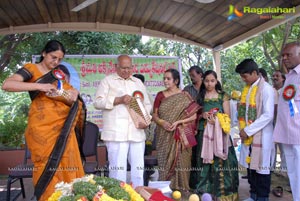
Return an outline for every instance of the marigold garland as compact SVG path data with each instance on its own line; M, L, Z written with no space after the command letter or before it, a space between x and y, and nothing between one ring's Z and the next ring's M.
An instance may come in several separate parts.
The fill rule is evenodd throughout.
M144 201L144 200L140 194L136 192L132 186L124 182L123 182L121 186L127 193L129 193L130 196L132 201Z
M55 201L59 200L59 199L62 195L62 191L59 190L55 192L48 198L48 201Z
M246 160L246 163L250 164L251 160L251 157L249 156L247 156L245 160Z
M248 122L245 121L246 111L246 98L248 93L250 89L250 85L246 85L243 90L242 93L240 103L238 110L238 117L240 130L244 129L246 126L251 124L255 121L256 117L256 95L258 87L257 86L253 86L250 93L248 111L248 115L247 113L248 118ZM242 142L247 146L249 146L252 144L253 140L253 136L251 136L246 139ZM251 157L249 156L246 158L246 162L249 164L251 160Z
M218 113L220 112L216 113L216 115L219 121L220 125L224 132L224 133L229 134L230 134L230 125L231 121L229 115L224 113Z

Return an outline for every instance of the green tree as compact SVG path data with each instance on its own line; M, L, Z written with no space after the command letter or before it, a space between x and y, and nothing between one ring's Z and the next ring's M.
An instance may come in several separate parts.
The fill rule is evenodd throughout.
M30 101L27 93L23 92L24 93L10 93L0 93L0 131L0 147L19 147L23 142L24 144L24 139L23 135L27 122L27 116L29 108Z
M182 66L182 75L184 86L189 82L189 77L187 71L191 66L196 65L200 66L204 71L213 68L212 59L212 53L208 50L204 48L197 46L183 43L164 39L152 38L138 50L141 54L146 55L152 55L171 56L175 56L180 57Z
M261 46L263 47L264 53L266 60L270 63L272 72L275 70L281 70L281 71L286 73L287 71L282 64L280 54L281 56L281 50L284 46L287 43L293 41L299 40L300 32L300 18L297 18L270 30L262 34L258 37L255 39L260 42L261 42Z
M38 33L16 34L8 35L0 37L0 51L1 55L0 64L0 81L1 85L6 78L15 72L25 63L30 62L32 55L40 55L43 48L47 41L54 39L58 40L65 45L67 54L133 54L136 49L141 46L141 36L115 33L87 32L49 32L45 33ZM0 146L11 147L18 147L23 141L23 134L26 126L28 110L30 103L28 93L15 93L3 92L1 89L0 94Z
M243 83L240 78L235 72L236 65L246 58L253 58L258 64L258 65L266 70L269 76L273 75L274 70L278 69L283 72L287 72L281 63L281 50L286 43L299 40L300 32L300 19L299 17L295 19L288 22L263 33L254 38L250 39L245 42L225 50L221 52L221 70L223 85L226 91L229 92L233 90L241 90L243 86Z
M213 69L212 54L209 50L196 46L164 39L152 38L145 44L141 44L141 36L116 33L88 32L61 32L57 31L55 32L16 34L0 36L0 51L1 55L0 62L0 83L24 64L31 61L31 55L40 55L42 49L47 41L51 39L57 39L65 45L67 54L135 54L150 55L177 56L181 58L183 73L182 75L185 85L189 82L187 70L191 65L198 65L204 70ZM230 92L233 90L241 90L243 83L240 79L239 75L235 73L235 69L236 65L246 58L253 58L261 67L265 68L270 76L275 69L284 70L280 61L280 52L285 43L300 39L300 17L288 22L247 41L221 52L221 71L223 86L226 92ZM27 93L5 93L0 90L0 124L1 128L5 125L22 134L26 123L27 110L30 103ZM0 129L0 137L4 133L8 134L9 129ZM16 126L20 127L19 132Z

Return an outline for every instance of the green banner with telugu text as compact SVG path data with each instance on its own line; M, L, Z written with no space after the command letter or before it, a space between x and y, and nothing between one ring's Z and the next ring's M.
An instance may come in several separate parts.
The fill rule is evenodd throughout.
M87 120L96 123L101 131L102 125L102 110L96 110L93 106L93 102L97 88L104 77L108 75L116 72L115 68L117 64L117 55L65 55L62 64L66 66L70 72L71 84L80 91L80 93L87 106ZM131 56L133 65L133 74L143 74L145 78L145 85L149 93L155 98L155 95L160 91L164 89L163 76L166 69L173 68L178 69L181 75L181 62L179 57L155 56ZM33 57L33 64L37 60L39 56L35 55Z

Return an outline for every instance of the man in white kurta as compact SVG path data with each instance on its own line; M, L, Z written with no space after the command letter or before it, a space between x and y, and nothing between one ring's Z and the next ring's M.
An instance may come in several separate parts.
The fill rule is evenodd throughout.
M286 159L287 171L294 201L300 201L300 133L300 67L300 42L293 42L285 45L282 51L282 61L285 66L290 72L286 75L286 80L282 91L279 96L278 107L277 119L275 128L274 133L274 142L281 143L283 148L285 157Z
M249 201L255 200L262 201L268 200L270 189L270 185L271 179L270 170L272 166L274 159L274 144L272 139L273 129L274 103L274 91L271 85L266 82L264 82L263 78L259 76L258 71L258 67L256 63L251 59L246 59L237 66L236 71L241 77L246 84L250 86L250 88L246 97L246 106L245 121L248 122L248 116L247 116L249 105L249 101L250 95L252 88L262 82L259 86L263 88L257 90L257 93L261 93L260 103L255 104L261 104L262 109L261 111L261 115L256 118L253 123L252 123L241 130L240 135L243 140L251 136L253 136L260 132L262 137L261 142L261 147L260 168L255 170L256 169L251 169L246 161L246 156L256 157L251 155L250 151L250 147L243 144L242 145L240 157L240 164L245 167L250 169L250 175L248 175L248 180L250 184L250 198L246 199Z
M274 101L275 106L274 111L274 123L276 126L276 119L278 104L278 100L281 93L282 95L283 88L282 88L284 84L286 78L284 74L279 70L275 70L272 76L272 81L275 94ZM280 153L280 168L279 170L281 173L286 172L287 168L286 165L286 161L285 157L282 143L275 143L275 151L277 157L277 149ZM276 168L276 164L277 158L276 156L275 159L274 164L274 168ZM275 136L275 128L274 126L274 131L273 136Z
M129 104L134 92L141 92L143 97L143 102L146 109L149 113L152 107L144 84L139 79L132 76L132 61L130 57L126 55L120 55L118 58L118 64L116 68L116 74L109 75L102 80L96 92L96 98L94 103L94 107L103 111L103 129L101 134L101 138L105 143L107 148L109 165L109 177L115 178L120 180L126 182L127 168L127 159L131 166L131 181L134 187L143 186L144 161L145 139L144 127L136 128L136 127L128 111L127 106Z
M265 113L261 117L257 119L250 125L246 127L245 128L245 132L246 132L248 136L250 136L254 135L257 131L258 130L262 130L263 141L262 143L264 147L263 150L263 166L267 168L256 172L263 174L271 172L270 171L270 167L269 169L270 164L269 160L270 156L274 157L273 148L274 144L272 139L273 129L273 120L270 122L266 124L266 122L271 121L269 120L273 118L273 114L271 117L270 115L270 111L271 113L274 109L274 105L273 107L272 102L274 102L274 97L271 96L275 93L273 93L273 90L271 86L267 83L265 83L262 96L263 101L263 105ZM249 164L246 163L246 158L249 154L249 146L244 146L246 145L242 144L243 153L241 152L240 164L245 167L248 168ZM247 103L249 104L249 97L248 95ZM253 86L258 83L258 79L257 82L253 84Z

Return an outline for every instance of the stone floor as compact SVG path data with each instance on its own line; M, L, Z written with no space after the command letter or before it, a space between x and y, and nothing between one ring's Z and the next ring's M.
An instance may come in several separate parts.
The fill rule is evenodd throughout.
M282 176L278 174L272 174L272 184L271 189L274 187L281 185L284 189L283 197L280 198L276 197L271 193L270 194L270 201L292 201L292 194L286 190L290 189L289 188L288 182L288 178L284 176ZM248 184L247 180L240 177L239 196L239 200L243 200L247 198L248 198L249 185ZM24 179L26 191L25 189L26 194L26 198L24 200L20 195L17 200L18 201L28 201L32 198L33 192L32 180L30 179ZM5 176L1 176L3 177L0 177L0 194L5 193L2 191L6 191L6 181L7 181ZM19 186L19 182L13 184L13 189L20 189ZM5 197L7 196L2 196L1 198L0 196L0 201L6 201ZM241 177L244 173L242 171L240 175ZM181 201L184 201L188 199L186 199L181 199ZM183 197L188 197L187 195Z

